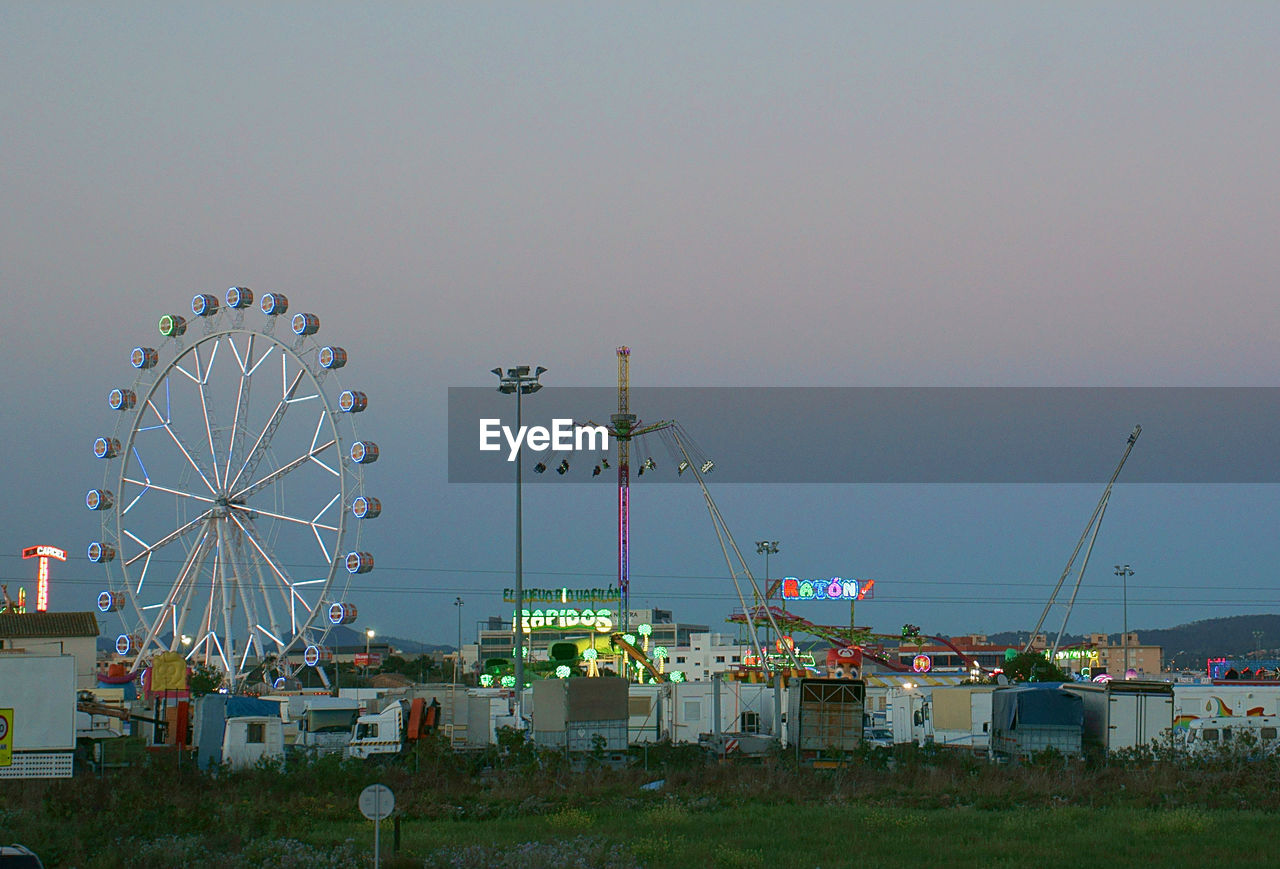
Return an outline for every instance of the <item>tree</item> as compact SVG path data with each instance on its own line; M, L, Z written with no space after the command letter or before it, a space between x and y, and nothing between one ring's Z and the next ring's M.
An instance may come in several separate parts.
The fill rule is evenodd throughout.
M189 680L189 688L192 696L197 697L215 692L222 686L224 679L224 674L221 669L204 663L197 663L191 669Z
M1003 668L1004 673L1011 682L1064 682L1071 681L1071 677L1057 665L1048 660L1042 652L1022 652L1005 661Z

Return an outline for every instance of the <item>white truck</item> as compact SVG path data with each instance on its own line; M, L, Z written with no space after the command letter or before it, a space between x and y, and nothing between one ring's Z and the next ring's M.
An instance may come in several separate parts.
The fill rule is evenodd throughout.
M358 716L345 751L347 757L369 759L394 757L408 751L417 741L438 727L439 722L440 704L434 700L429 704L422 698L395 701L379 713Z
M1084 720L1083 738L1086 746L1108 752L1166 744L1170 738L1173 725L1174 689L1172 683L1141 680L1114 680L1107 683L1064 683L1062 690L1077 694L1083 702Z
M359 716L359 703L353 699L322 696L305 697L301 709L292 716L298 730L294 745L298 751L309 756L315 756L344 752L352 738L353 730Z
M932 734L931 714L929 697L918 688L889 688L886 698L886 725L891 732L894 744L913 744L922 745L930 739Z

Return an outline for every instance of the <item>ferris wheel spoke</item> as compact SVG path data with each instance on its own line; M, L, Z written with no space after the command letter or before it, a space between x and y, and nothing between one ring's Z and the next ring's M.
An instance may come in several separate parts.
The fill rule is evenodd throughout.
M257 361L253 362L253 351L257 336L255 332L247 336L245 351L241 352L237 347L232 336L228 336L228 343L238 363L242 376L246 378L251 377L258 367L265 362L276 349L274 345L268 347Z
M268 620L271 627L271 632L267 634L277 643L278 651L282 654L287 644L278 636L281 632L279 623L276 617L271 595L267 590L265 577L260 563L255 562L255 572L258 582L258 589L267 611Z
M128 566L145 557L149 559L151 554L185 535L195 528L199 526L211 516L211 510L206 512L170 532L153 544L149 544L128 530L124 532L129 538L139 544L142 548L138 553L125 560L124 564Z
M228 343L240 369L237 387L236 402L223 476L224 482L230 479L232 461L238 449L243 443L244 433L241 427L241 415L247 403L251 384L251 373L248 366L252 358L256 335L249 335L243 356L238 350L232 337L228 336Z
M202 541L189 552L179 573L179 577L165 603L157 604L144 604L140 598L143 585L150 562L150 554L147 555L137 588L125 588L131 602L145 626L148 622L147 611L160 609L150 624L145 638L141 642L139 655L133 666L135 671L142 660L142 654L157 637L160 627L166 620L166 605L176 598L183 583L190 577L194 576L207 551L207 532Z
M325 443L311 449L302 455L277 468L244 488L234 493L233 499L243 501L258 491L294 471L313 461L328 469L323 463L316 461L315 456L335 446L337 440L330 440Z
M141 427L140 431L146 431L167 426L171 420L171 406L169 380L166 376L164 383L165 411L162 413L155 403L153 398L148 397L146 401L146 405L154 414L157 421L156 425Z
M322 412L317 421L316 429L313 434L310 449L310 453L313 461L332 475L337 477L341 477L341 471L331 467L315 457L322 449L325 449L333 443L332 441L320 446L320 442L323 434L324 425L326 421L326 415Z
M282 362L282 376L284 380L282 396L268 419L266 424L258 435L253 447L235 476L228 484L228 489L233 489L245 475L252 477L270 439L279 426L290 403L289 399L293 396L306 372L306 368L300 368L291 382L288 380L287 369L288 356L281 354Z
M303 518L275 512L262 509L254 508L253 512L257 515L305 526L315 529L337 532L338 526L318 522L314 519L310 520ZM340 497L340 493L334 499L335 502Z
M190 466L199 476L211 493L217 493L217 487L211 483L205 473L175 431L171 422L167 422L161 427L170 437Z
M158 610L147 635L142 644L142 649L147 648L153 641L159 646L159 633L162 626L174 618L176 601L184 586L195 574L199 560L196 554L200 551L198 547L187 560L177 579L163 603L147 606L142 609L154 609ZM172 641L176 643L179 637L175 636Z
M271 574L287 589L287 597L291 600L295 597L305 605L309 606L295 588L287 573L269 553L257 532L255 527L241 520L234 512L231 517L236 524L245 534L247 538L260 557L270 570ZM296 618L291 620L296 624Z
M287 576L268 556L255 560L255 567L272 622L273 628L279 630L279 623L275 615L275 610L271 603L272 597L266 589L267 585L262 567L264 563L269 569L269 574L284 607L289 608L291 613L294 604L293 589L294 584ZM232 514L232 518L257 551L264 554L265 548L251 522L242 521L241 515ZM291 630L294 622L291 615Z
M233 577L229 575L230 567L228 557L229 551L225 538L225 530L224 523L218 523L216 528L218 553L214 572L215 580L220 590L220 602L222 610L223 630L222 637L225 653L232 658L235 653L235 637L233 627L233 613L236 605L234 592L232 588Z
M124 477L123 482L141 487L145 490L152 490L185 498L211 505L215 504L215 498L198 495L180 490L159 485L149 480ZM141 492L138 497L141 498Z
M220 478L218 469L217 448L215 441L214 434L216 423L213 419L214 415L209 403L207 389L209 376L220 345L220 340L216 340L213 344L208 363L202 366L199 345L194 349L193 356L196 362L198 377L196 381L198 389L210 459L210 465L215 485L220 487L222 482Z

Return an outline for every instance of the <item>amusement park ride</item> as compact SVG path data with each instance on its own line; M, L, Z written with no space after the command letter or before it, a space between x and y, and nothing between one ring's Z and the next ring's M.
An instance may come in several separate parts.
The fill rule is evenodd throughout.
M222 297L201 293L192 298L189 315L160 316L158 346L136 346L129 355L133 378L110 389L106 400L116 422L93 441L93 453L104 465L103 482L86 493L85 506L101 518L99 537L88 544L87 558L105 572L105 588L97 598L100 612L118 614L124 626L115 647L134 673L163 651L222 670L233 693L259 677L278 688L294 684L300 670L313 666L324 683L325 640L334 626L354 623L358 611L349 598L353 581L374 569L374 556L360 545L365 525L379 516L382 503L365 490L365 473L379 457L379 445L357 433L357 419L370 403L366 393L341 387L338 374L349 363L346 349L319 341L320 318L312 313L289 313L289 300L281 293L265 293L256 301L249 287L230 287ZM630 407L630 348L617 347L618 402L605 427L616 440L618 630L609 634L620 674L646 681L678 681L683 674L665 669L665 648L649 649L647 626L629 626L632 456L647 435L660 438L679 476L691 476L702 494L740 606L729 621L744 625L753 651L736 675L753 681L813 674L817 661L796 649L789 635L802 632L829 643L828 673L855 676L865 656L892 669L907 669L885 655L884 636L853 625L839 626L815 624L771 603L776 586L764 589L755 578L705 483L714 465L675 419L644 424ZM568 471L568 459L553 457L535 464L534 472ZM600 674L595 645L580 657L588 674ZM646 453L635 469L637 478L658 468L653 456ZM777 642L767 653L757 633L766 627ZM603 456L592 476L610 467ZM561 664L555 675L568 676L573 669Z
M662 440L681 477L687 470L700 488L741 607L727 621L745 625L753 651L731 675L746 681L767 681L775 675L783 679L813 674L820 669L812 654L798 651L790 638L793 633L809 634L830 645L825 662L827 671L849 679L858 676L864 656L896 671L911 671L912 667L887 658L886 641L901 639L895 635L879 634L854 626L853 609L857 595L850 599L850 626L818 625L770 603L784 581L770 583L762 590L735 541L706 484L705 475L714 470L714 462L702 453L678 421L669 419L645 424L630 408L630 347L617 347L618 396L617 409L604 427L617 441L618 508L617 513L617 585L620 596L620 630L610 638L618 654L619 670L643 681L678 680L683 674L665 672L660 660L656 666L647 653L647 641L641 645L629 631L631 480L631 453L645 436L656 435ZM557 454L535 465L534 472L543 473L551 466L562 475L569 471L568 457ZM968 667L978 667L977 663L942 637L915 637L910 642L933 640L955 651ZM764 628L777 639L773 650L766 651L757 634ZM637 476L656 469L657 463L650 454L640 462ZM595 477L610 466L606 457L592 469Z
M356 418L369 405L366 393L342 388L337 375L349 360L343 347L319 343L320 318L312 313L289 313L289 300L281 293L265 293L255 306L252 289L232 286L223 297L200 293L191 300L190 316L169 313L159 318L160 345L135 347L128 357L135 377L109 390L107 401L116 423L93 442L93 454L105 464L102 485L87 492L84 505L101 517L101 535L87 546L88 559L105 571L106 587L97 600L101 613L117 613L124 624L115 646L137 672L154 655L167 650L223 671L232 692L256 671L278 686L287 685L298 670L322 660L325 638L333 626L354 622L357 609L346 600L353 578L373 570L374 556L360 547L363 526L382 512L379 500L365 493L364 473L379 457L378 445L357 435Z

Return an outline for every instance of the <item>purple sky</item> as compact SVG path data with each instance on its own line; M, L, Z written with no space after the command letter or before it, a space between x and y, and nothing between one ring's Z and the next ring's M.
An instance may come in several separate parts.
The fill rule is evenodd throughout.
M446 387L487 385L493 365L547 365L549 384L611 386L616 345L631 344L636 385L1276 385L1280 115L1280 10L1270 5L1159 3L1108 4L325 4L3 4L0 12L0 272L5 302L1 485L10 497L0 525L0 576L13 587L35 575L21 547L52 542L77 556L54 570L54 607L89 609L101 584L80 554L97 527L81 500L102 475L88 448L111 420L103 398L162 313L185 310L193 293L240 285L285 292L353 355L342 382L370 393L364 427L382 446L384 514L369 541L379 560L361 602L362 623L387 633L451 643L456 593L467 599L467 620L495 612L512 563L511 487L446 484ZM910 621L941 633L1031 626L1101 493L1099 486L742 486L715 492L738 540L781 539L774 572L871 575L881 582L864 618L885 631ZM1115 495L1071 628L1119 630L1121 616L1112 563L1130 561L1129 623L1142 629L1238 612L1275 611L1275 487L1128 486ZM705 511L692 488L666 485L636 493L633 599L716 625L732 595ZM530 582L594 585L613 576L612 488L537 486L526 503ZM706 450L750 432L695 432Z

